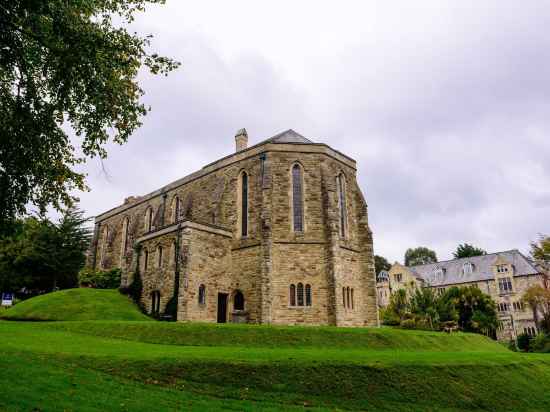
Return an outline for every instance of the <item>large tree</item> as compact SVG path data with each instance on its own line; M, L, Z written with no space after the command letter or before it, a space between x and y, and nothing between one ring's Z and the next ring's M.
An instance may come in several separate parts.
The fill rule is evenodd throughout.
M405 262L405 266L412 266L433 263L438 262L436 252L426 247L407 248L404 258Z
M122 145L141 124L142 118L148 110L140 100L143 93L136 80L140 68L144 67L154 74L165 74L177 67L178 63L149 51L151 36L141 36L128 30L136 12L142 12L148 3L164 3L164 0L15 0L1 2L0 7L0 231L18 215L24 214L28 205L34 205L42 212L50 205L59 209L74 202L70 191L86 189L84 175L74 168L88 157L106 156L105 145L110 140ZM78 154L66 131L70 128L79 138L82 155Z
M85 263L85 252L90 242L90 230L87 223L81 212L75 209L69 209L63 215L59 222L55 223L48 220L31 217L18 221L16 228L10 235L0 238L0 291L17 291L23 288L34 291L49 291L59 288L69 288L78 286L78 273Z
M533 259L550 265L550 236L540 235L538 242L531 242L531 256Z
M386 271L390 270L391 266L387 259L381 256L377 255L374 256L375 266L375 272L377 276L381 271L385 270Z
M463 243L465 244L459 244L455 252L453 252L454 259L463 258L477 256L486 255L487 253L486 251L480 248L474 246L467 243Z

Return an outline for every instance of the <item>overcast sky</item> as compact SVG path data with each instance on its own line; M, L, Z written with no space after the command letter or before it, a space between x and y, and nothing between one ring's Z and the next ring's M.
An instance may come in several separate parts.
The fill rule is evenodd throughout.
M110 156L104 163L107 175L96 160L85 166L92 191L81 195L81 206L92 216L120 204L126 196L145 194L198 169L204 165L234 151L234 131L246 126L250 145L290 128L317 142L325 143L357 159L359 183L367 199L376 253L401 262L406 248L421 245L434 249L441 260L450 258L458 243L470 242L491 252L515 248L526 251L539 232L550 233L550 2L546 1L346 1L190 1L168 0L166 6L152 7L137 19L135 27L141 34L154 33L154 49L181 61L183 66L167 78L144 76L141 83L152 111L127 145L110 147Z

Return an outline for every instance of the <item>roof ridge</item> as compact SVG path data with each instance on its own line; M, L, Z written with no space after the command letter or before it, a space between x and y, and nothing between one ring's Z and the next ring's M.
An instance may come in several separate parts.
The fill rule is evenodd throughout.
M445 263L475 258L486 256L496 255L504 253L513 252L517 252L521 255L526 259L528 259L517 249L511 249L502 251L497 252L487 253L485 255L481 255L466 257L451 259L426 264L410 266L405 266L409 268L414 268L431 265L436 265L440 263Z

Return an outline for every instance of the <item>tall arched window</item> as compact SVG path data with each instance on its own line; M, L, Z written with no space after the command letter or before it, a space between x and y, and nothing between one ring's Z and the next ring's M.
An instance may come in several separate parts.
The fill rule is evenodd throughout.
M352 287L351 292L351 309L354 309L354 290Z
M235 294L234 299L234 310L244 310L245 302L243 293L241 291L237 291Z
M301 165L295 164L292 168L292 196L293 230L296 232L303 232L304 228L303 194L303 175Z
M248 212L249 206L248 202L249 190L249 181L248 174L244 171L241 175L241 188L240 199L241 203L240 208L241 232L241 236L244 237L248 236Z
M122 267L125 254L126 254L128 237L129 219L127 216L123 221L122 226L122 232L121 247L120 266Z
M176 223L179 219L180 209L180 200L178 196L174 196L171 207L171 221L172 223Z
M157 251L157 266L159 269L162 265L163 254L163 250L162 246L158 246Z
M290 306L296 306L296 288L294 284L291 284L289 290Z
M202 283L199 287L198 299L198 303L203 306L206 302L206 297L205 292L206 294L205 285L203 284Z
M345 176L341 173L337 178L338 203L339 207L339 216L340 236L345 238L347 229L347 218L346 195L346 185Z
M148 207L145 213L144 228L145 232L150 232L152 229L152 217L153 213L152 208Z
M100 263L100 268L103 268L105 259L106 257L107 245L109 234L109 230L108 226L105 226L102 231L100 253L100 260L99 265Z
M344 307L346 307L347 306L346 301L346 289L344 286L342 289L342 302Z
M348 287L347 286L346 291L347 307L350 308L351 308L351 302L350 287Z
M304 306L304 288L302 283L298 283L297 286L297 306Z

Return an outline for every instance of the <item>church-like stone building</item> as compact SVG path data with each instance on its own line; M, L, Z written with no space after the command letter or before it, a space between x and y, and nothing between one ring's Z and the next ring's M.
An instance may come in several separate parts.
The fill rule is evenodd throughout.
M138 275L142 285L142 303L149 313L176 316L179 321L235 322L353 326L378 325L372 237L367 218L367 205L356 180L357 166L354 160L324 144L314 143L290 129L249 148L246 129L241 129L235 137L237 152L205 166L200 170L144 196L127 198L123 204L96 217L94 237L87 264L96 269L122 268L122 286L129 286Z

